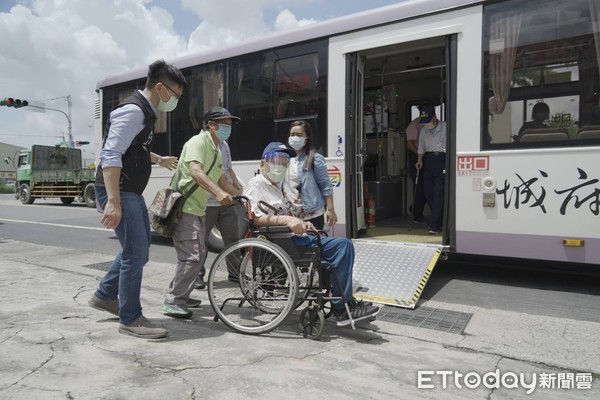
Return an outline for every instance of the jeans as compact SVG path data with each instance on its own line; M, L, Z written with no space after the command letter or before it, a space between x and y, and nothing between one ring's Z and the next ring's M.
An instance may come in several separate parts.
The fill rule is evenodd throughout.
M424 174L425 194L427 201L431 208L432 213L430 223L430 228L434 230L438 230L442 228L443 222L445 187L445 176L444 172L445 166L445 154L435 155L431 153L426 153L423 169L424 169Z
M239 204L235 203L232 205L212 206L206 207L205 222L205 238L207 242L212 229L216 225L220 232L225 246L238 240L241 239L240 230L240 224L245 222L241 221L244 210ZM237 254L232 254L228 260L228 267L238 264L242 254ZM201 259L201 269L199 275L203 279L206 273L206 268L205 263L207 256L207 251ZM236 271L233 267L228 271L232 275L239 275L239 265Z
M341 285L342 293L338 288L338 284L333 276L331 277L332 293L334 297L344 297L347 303L353 301L352 282L352 276L355 254L354 246L350 240L342 237L320 237L321 246L320 253L322 261L330 263L336 271ZM293 236L292 239L295 244L299 246L317 246L317 238L313 235L305 235L303 236ZM336 311L344 311L344 302L341 300L333 300L333 306Z
M116 235L122 248L115 258L109 270L102 279L96 292L96 296L104 300L109 300L119 299L119 316L122 324L129 325L142 315L140 296L143 268L149 259L149 250L151 239L149 216L145 202L142 196L131 192L120 192L122 217L115 231ZM102 209L105 207L108 199L106 189L97 185L95 189L96 200Z

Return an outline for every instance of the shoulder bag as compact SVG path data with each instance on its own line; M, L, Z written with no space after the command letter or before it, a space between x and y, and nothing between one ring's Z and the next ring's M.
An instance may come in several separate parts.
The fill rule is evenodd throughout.
M168 238L172 237L176 227L183 214L183 207L187 198L191 196L198 187L198 184L193 180L188 183L184 189L173 190L171 187L160 189L156 195L148 210L152 215L152 226L153 230L162 236ZM215 152L214 158L206 174L208 175L212 169L216 161L218 152ZM179 167L173 178L179 180Z

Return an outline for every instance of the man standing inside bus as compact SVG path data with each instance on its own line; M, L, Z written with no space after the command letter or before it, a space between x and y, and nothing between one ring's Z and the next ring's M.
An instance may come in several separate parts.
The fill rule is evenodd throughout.
M419 172L425 164L424 170L422 174L426 199L431 208L432 212L428 234L436 234L440 232L443 225L443 219L445 188L446 132L446 122L438 120L435 114L435 108L431 105L425 105L421 110L419 122L421 126L418 149L418 155L416 167Z
M214 195L219 205L231 205L233 201L231 193L238 194L239 190L230 183L224 173L221 152L218 146L229 138L234 120L240 120L223 107L213 107L204 115L204 129L185 143L181 154L177 177L173 187L185 187L193 180L199 187L185 200L182 217L173 233L173 241L177 256L177 262L173 279L170 283L162 308L166 315L178 318L190 318L193 313L188 309L200 307L200 301L190 298L204 262L206 253L205 224L206 205L210 194Z
M406 139L408 151L408 167L410 176L413 183L413 189L414 193L413 198L414 200L410 210L413 218L412 220L421 223L426 223L423 213L426 202L424 191L423 177L417 180L417 173L416 164L418 157L418 152L419 134L421 129L420 120L420 112L423 107L429 104L428 102L423 102L418 106L419 116L412 120L406 129Z
M100 153L95 185L98 208L103 214L101 222L107 229L114 229L122 248L106 274L102 279L97 290L88 303L91 307L111 313L120 317L119 332L141 338L163 338L168 332L163 328L153 326L142 314L140 296L143 268L148 261L151 235L148 212L142 195L151 174L151 162L171 170L177 166L177 157L163 157L151 152L154 128L158 111L169 112L174 110L187 84L185 77L178 69L162 60L150 64L144 90L138 90L115 107L111 112L103 134L103 147Z

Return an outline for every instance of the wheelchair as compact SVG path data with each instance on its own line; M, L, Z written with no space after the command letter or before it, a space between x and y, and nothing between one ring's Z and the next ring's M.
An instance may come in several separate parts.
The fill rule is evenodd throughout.
M320 259L320 236L325 233L314 231L306 233L317 236L317 246L313 247L298 246L291 240L291 232L287 226L254 227L248 199L243 196L235 197L247 208L249 229L246 238L230 244L217 256L209 271L207 285L209 301L215 313L215 321L221 320L224 324L236 332L248 334L260 334L270 332L285 322L296 309L304 306L299 317L299 328L305 338L318 339L322 334L326 319L333 314L332 300L343 300L349 319L336 323L340 326L351 324L354 329L357 319L353 319L346 298L332 297L331 284L337 284L343 294L336 270L332 265ZM259 207L273 208L263 202L259 202Z

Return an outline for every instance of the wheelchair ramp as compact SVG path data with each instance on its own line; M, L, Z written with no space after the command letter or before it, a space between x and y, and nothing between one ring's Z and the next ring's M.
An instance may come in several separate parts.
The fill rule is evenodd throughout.
M388 242L360 239L353 239L356 252L355 263L353 273L353 284L355 292L355 297L379 303L409 308L414 308L425 286L442 251L443 246L408 243Z

